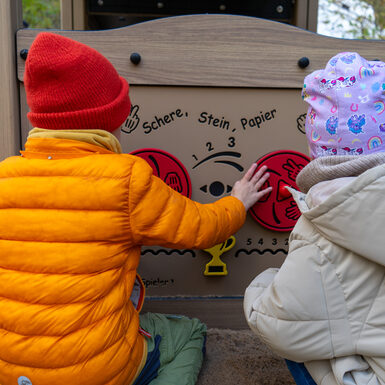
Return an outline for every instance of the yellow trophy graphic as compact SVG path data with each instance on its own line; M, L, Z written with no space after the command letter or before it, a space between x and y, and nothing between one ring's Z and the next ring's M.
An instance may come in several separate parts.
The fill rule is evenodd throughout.
M224 276L228 274L227 267L225 263L220 259L220 256L227 251L234 247L236 241L234 236L232 236L225 241L210 248L203 250L211 254L212 258L206 265L204 273L205 276Z

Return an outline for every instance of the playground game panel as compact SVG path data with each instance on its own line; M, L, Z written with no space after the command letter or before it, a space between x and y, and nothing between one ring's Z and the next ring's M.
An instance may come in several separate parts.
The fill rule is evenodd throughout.
M252 163L258 160L261 164L273 158L273 167L269 166L272 176L270 182L273 186L273 192L261 202L259 210L256 206L248 213L245 225L235 235L235 244L219 257L227 266L227 275L208 275L206 266L212 257L208 251L187 249L181 250L143 246L139 271L147 288L147 296L227 296L242 295L245 288L256 275L269 267L280 267L287 253L289 232L298 217L298 211L292 198L284 193L286 184L295 187L295 173L307 163L307 146L304 132L306 105L302 100L300 90L252 89L191 87L169 87L131 86L132 111L122 131L122 145L124 152L135 153L148 161L155 174L177 191L201 203L209 203L230 194L234 182L240 178Z

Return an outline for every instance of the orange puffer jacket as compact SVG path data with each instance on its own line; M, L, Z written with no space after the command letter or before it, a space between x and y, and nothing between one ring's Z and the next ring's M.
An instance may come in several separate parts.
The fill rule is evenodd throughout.
M241 202L234 197L226 197L212 204L203 205L187 199L167 186L158 178L153 176L151 168L142 159L129 155L116 154L101 147L73 140L51 139L28 139L23 156L11 157L0 163L0 385L13 385L23 383L37 385L50 385L55 384L80 385L131 384L146 360L146 344L139 332L139 317L130 300L140 256L140 245L156 245L185 248L205 248L223 241L240 228L245 218L245 211Z

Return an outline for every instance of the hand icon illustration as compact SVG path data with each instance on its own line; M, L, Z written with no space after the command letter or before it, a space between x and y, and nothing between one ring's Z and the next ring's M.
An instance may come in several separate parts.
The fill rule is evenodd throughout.
M164 181L166 184L178 192L181 193L183 189L182 188L182 184L180 178L178 174L174 172L169 172L171 173L168 173Z
M137 127L140 121L140 119L138 115L139 107L138 105L133 105L130 114L127 119L124 125L121 130L126 133L128 134L135 130Z
M301 215L301 213L295 201L291 201L293 202L290 202L290 206L286 208L285 213L286 211L286 217L292 220L297 220Z
M301 115L297 118L297 127L300 132L304 134L306 134L305 130L305 126L306 118L307 114L306 113Z
M188 172L182 163L178 159L168 152L154 148L143 148L132 152L130 154L138 156L147 161L147 162L151 167L153 171L153 175L158 177L174 190L189 198L191 197L191 183Z
M299 173L304 167L304 165L295 163L294 160L290 159L286 160L288 161L281 167L284 169L288 172L288 177L295 182L296 180L296 178Z

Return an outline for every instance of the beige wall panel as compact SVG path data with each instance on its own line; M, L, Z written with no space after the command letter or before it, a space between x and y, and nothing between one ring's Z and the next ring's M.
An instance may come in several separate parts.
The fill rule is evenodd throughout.
M235 181L239 179L251 164L269 152L288 149L306 153L307 148L301 116L307 111L299 90L295 90L188 87L165 87L131 86L131 99L134 106L131 119L135 124L121 134L124 153L143 148L156 148L172 154L182 162L190 176L192 188L192 199L204 203L212 202L226 195ZM140 271L149 295L214 296L243 296L244 289L256 274L271 266L280 266L286 254L289 233L267 230L248 215L245 226L235 235L236 241L234 248L224 254L222 259L227 265L228 275L223 277L207 277L202 274L211 257L207 252L199 250L176 250L143 247ZM272 118L263 122L259 117L267 112L271 113ZM220 187L218 191L213 190L214 184Z

